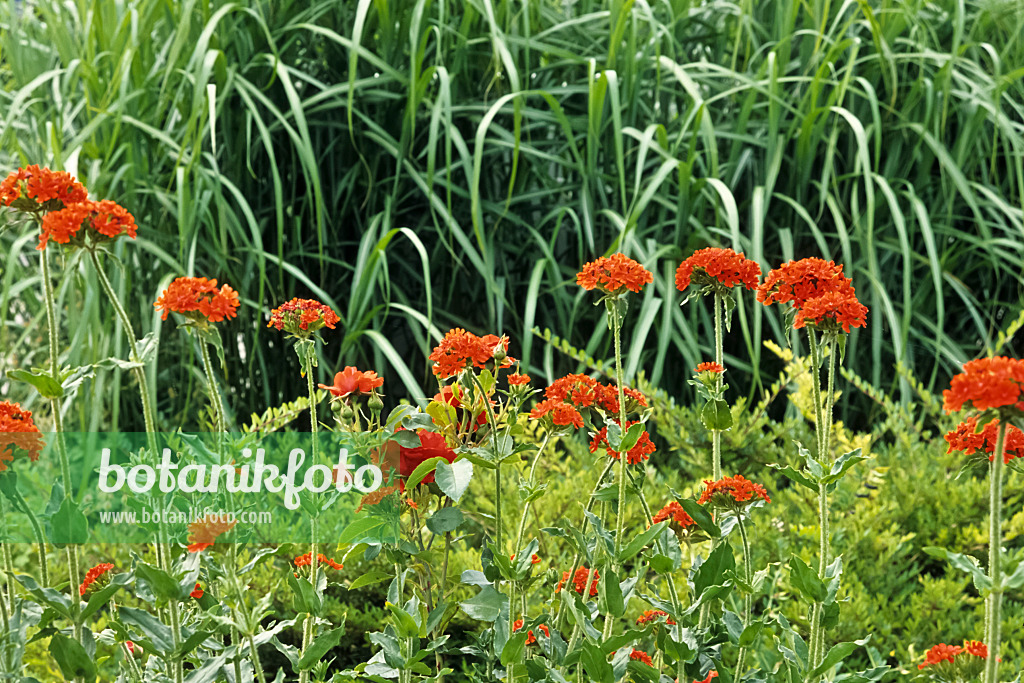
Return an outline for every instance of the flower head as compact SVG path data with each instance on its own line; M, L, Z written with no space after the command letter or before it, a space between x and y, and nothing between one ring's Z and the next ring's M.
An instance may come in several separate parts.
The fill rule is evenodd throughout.
M687 289L691 283L698 286L717 285L730 289L736 285L743 285L749 290L756 288L761 274L760 266L754 261L745 258L743 253L738 254L730 248L706 248L697 251L681 263L676 272L676 288L682 291Z
M767 305L790 302L799 309L806 302L833 291L841 291L851 284L851 280L843 275L843 265L837 266L834 262L812 257L789 262L769 272L764 281L757 289L757 300Z
M716 374L722 374L724 371L724 367L720 364L716 362L702 362L695 368L695 372L699 374L701 373L708 372Z
M315 300L294 298L271 311L271 317L268 326L298 337L307 338L324 327L334 329L340 318L330 307Z
M124 235L134 239L137 233L137 227L133 216L124 208L111 200L87 201L68 205L58 210L47 212L42 219L38 250L44 250L50 238L61 245L73 242L79 246L84 245L86 236L93 243L108 241Z
M649 666L654 666L651 658L646 652L633 648L629 656L629 659L639 661Z
M204 595L204 591L201 586L199 582L197 582L194 589L190 592L189 596L197 600L201 599Z
M329 558L322 553L318 553L317 558L320 565L329 567L335 570L340 570L344 568L343 565L330 558ZM312 553L307 553L305 554L294 558L293 563L296 568L298 568L312 565Z
M592 406L597 398L596 392L599 385L597 381L590 377L582 374L569 374L554 381L545 391L546 398L570 403L578 409Z
M578 594L584 595L590 570L582 566L577 569L572 581L572 586ZM596 596L598 591L598 586L599 572L595 569L593 572L593 577L589 593L591 597ZM556 593L562 589L564 584L569 580L569 572L565 571L556 589Z
M203 277L179 277L172 282L153 305L162 311L162 319L166 320L169 312L176 312L197 323L218 322L237 316L236 309L241 305L236 291L226 284L218 288L216 279L211 280Z
M705 489L697 502L702 505L710 501L720 507L727 507L731 508L744 507L751 502L754 496L760 497L767 503L771 502L769 495L764 487L748 480L741 475L737 475L733 477L725 477L716 481L704 480Z
M1021 392L1024 381L1024 361L1006 357L994 357L971 360L963 365L963 372L953 377L949 389L943 392L944 408L948 414L965 408L982 411L994 408L1014 407L1018 410L1023 409Z
M221 516L211 514L188 525L188 552L199 552L213 545L218 537L234 528L238 521L228 520Z
M637 294L644 285L653 281L653 276L642 265L620 253L616 253L609 257L602 257L592 262L585 264L577 276L577 283L588 291L598 288L608 295L617 295L623 293L627 289Z
M88 570L84 579L79 588L80 596L84 596L89 587L96 582L107 572L114 569L114 565L109 563L101 563Z
M433 372L441 379L451 377L471 367L486 368L488 363L493 361L498 367L508 367L515 360L507 356L508 338L490 334L480 337L461 328L454 328L449 331L429 356L429 360L434 361Z
M684 530L695 525L695 521L687 514L681 504L676 501L671 501L655 514L652 519L653 525L666 520Z
M507 376L507 381L510 386L523 386L528 385L531 381L530 375L517 373L512 373Z
M549 417L555 426L570 426L578 429L583 427L582 416L575 407L559 399L551 398L540 402L534 407L530 414L531 419L540 419Z
M19 404L3 400L0 404L0 473L7 469L7 463L13 462L16 455L28 457L32 461L38 460L44 445L42 435L33 420L31 412L23 410Z
M827 292L821 296L805 301L798 310L794 323L794 328L798 329L804 327L808 323L812 323L817 329L833 330L837 331L841 328L845 333L849 333L851 327L864 327L868 308L858 301L853 286L846 287Z
M359 371L356 367L346 366L342 372L336 373L333 385L318 384L319 388L329 391L335 398L345 398L352 394L369 394L375 389L381 387L383 383L383 378L378 377L375 371Z
M667 612L659 609L654 610L646 610L641 616L637 618L635 623L638 625L644 625L665 618L668 625L674 625L677 623L668 616Z
M945 439L949 445L947 452L959 451L971 456L977 449L989 454L989 461L993 460L997 442L999 419L993 419L987 423L979 431L977 417L972 416L958 425L956 429L946 434ZM1008 423L1004 440L1004 463L1008 463L1015 458L1024 457L1024 433L1018 428Z
M10 173L0 184L0 204L25 210L34 211L52 201L56 200L54 204L44 207L51 210L87 200L87 190L69 174L63 171L52 171L48 168L41 168L37 165L32 165Z
M988 655L988 648L984 642L973 640L969 641L965 640L963 647L964 652L970 655L984 659L987 659Z
M655 452L656 448L645 430L631 449L626 453L626 462L630 465L637 465L648 459L651 453ZM589 446L591 454L595 452L602 447L606 448L608 455L614 459L618 460L621 454L611 449L607 439L607 425L594 435ZM623 429L623 434L633 423L627 420Z
M941 643L932 647L926 654L925 660L922 664L918 665L919 670L930 666L934 666L946 661L953 663L956 656L963 652L963 647L949 645Z

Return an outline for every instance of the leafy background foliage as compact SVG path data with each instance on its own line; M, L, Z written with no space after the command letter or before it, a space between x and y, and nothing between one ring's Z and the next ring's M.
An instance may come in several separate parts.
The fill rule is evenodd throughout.
M287 351L264 334L258 320L270 306L297 294L318 296L342 314L341 331L331 336L324 376L346 363L375 368L388 377L391 395L424 396L433 382L423 358L437 332L452 325L513 334L531 371L550 378L565 362L532 339L533 327L551 328L596 357L610 356L610 334L571 282L578 265L609 249L622 249L656 269L656 281L641 299L626 374L646 370L650 381L679 394L689 367L709 355L709 340L693 332L706 313L700 305L678 309L671 264L706 243L733 246L768 267L791 257L821 255L842 261L871 310L870 328L851 339L848 364L874 385L908 402L911 388L888 371L899 360L933 388L989 341L1007 307L1017 305L1022 261L1024 10L1013 0L923 3L704 3L437 1L358 2L90 1L6 2L0 10L1 154L5 168L36 161L75 170L96 196L112 197L132 209L142 227L137 248L126 251L119 283L144 334L162 328L150 305L168 277L205 274L233 284L253 314L234 324L238 354L231 354L232 406L242 416L296 396L290 377L274 371ZM22 290L33 291L33 242L14 230L3 237L4 365L36 362L38 310ZM762 339L782 337L776 311L741 309L727 355L735 386L763 387ZM164 422L177 425L190 414L200 390L187 362L160 365L160 384L180 388L157 399ZM79 409L81 426L138 426L135 411L119 410L122 372L99 371L93 390L112 399ZM110 329L77 331L65 361L81 366L124 350ZM109 319L103 300L79 300L71 287L67 299L93 318ZM166 358L193 353L176 335L162 335ZM861 401L852 416L864 424L872 404Z

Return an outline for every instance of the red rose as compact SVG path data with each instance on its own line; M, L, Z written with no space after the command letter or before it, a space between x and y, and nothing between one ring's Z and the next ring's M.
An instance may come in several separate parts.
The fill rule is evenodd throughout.
M418 465L432 458L439 457L445 458L449 463L453 462L457 455L447 444L443 435L435 432L426 431L421 429L417 431L422 446L409 448L400 445L399 472L403 477L409 477ZM435 481L434 474L430 473L423 479L423 483L430 483Z

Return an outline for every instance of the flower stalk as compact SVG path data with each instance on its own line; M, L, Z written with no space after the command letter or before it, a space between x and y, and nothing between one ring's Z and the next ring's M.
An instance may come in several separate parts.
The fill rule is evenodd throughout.
M998 657L1001 635L1001 604L1003 591L1001 565L1001 545L1002 541L1001 524L1002 484L1007 424L1006 420L1000 420L996 448L990 467L990 481L989 568L989 578L991 582L991 591L987 599L986 630L986 642L989 648L985 671L985 683L999 683Z

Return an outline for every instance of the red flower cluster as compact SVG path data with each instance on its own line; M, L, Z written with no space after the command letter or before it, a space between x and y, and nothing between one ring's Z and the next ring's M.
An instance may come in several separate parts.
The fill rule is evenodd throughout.
M660 610L646 610L641 616L636 619L636 625L642 625L659 620L665 616L667 625L676 625L676 622L668 616L667 612Z
M984 642L973 640L971 641L964 641L963 649L966 653L986 660L988 656L988 649Z
M699 286L704 286L716 282L725 287L732 287L738 284L744 286L749 290L756 288L761 274L760 266L754 261L745 258L743 253L738 254L730 248L705 248L695 252L681 263L676 272L675 280L677 289L686 290L692 282Z
M745 503L751 500L755 495L760 497L766 502L771 502L766 490L762 485L751 482L739 474L733 477L724 477L717 481L704 480L705 490L697 502L702 505L714 499L720 504L727 503L723 506L733 507L737 503Z
M332 569L339 570L343 569L343 565L328 557L321 553L318 553L317 558L320 564L331 567ZM312 562L312 553L308 553L294 558L293 563L296 568L308 566L311 566Z
M627 465L637 465L649 458L650 454L655 452L656 448L650 439L648 433L644 431L633 448L628 451L626 455ZM595 452L602 447L606 448L609 456L616 460L620 459L620 453L610 449L607 439L607 425L594 435L589 446L591 454ZM623 432L630 427L633 423L627 420Z
M383 383L383 378L378 377L375 371L359 371L356 367L346 366L343 372L336 373L333 386L318 384L319 388L329 391L332 395L338 398L344 398L354 393L363 394L369 394L374 389L381 387Z
M537 643L537 640L533 631L534 630L529 630L527 636L526 645L531 645ZM513 632L519 632L523 627L524 623L523 619L518 619L513 624ZM540 624L538 628L545 636L550 638L550 632L548 626L545 624Z
M540 419L546 416L550 415L554 425L561 426L572 426L578 429L583 427L583 421L580 412L572 405L561 400L560 399L547 399L537 404L530 413L530 417L534 419Z
M653 662L650 656L645 652L637 649L633 649L628 657L633 660L639 661L649 666L653 666Z
M236 310L240 305L238 293L226 284L218 288L216 279L211 280L203 277L181 277L174 280L154 303L154 307L162 310L162 319L166 320L169 312L177 312L196 322L207 320L211 322L219 322L236 316Z
M794 328L798 329L804 327L808 321L819 327L830 324L841 326L844 332L849 333L851 327L864 327L868 309L857 300L853 286L849 286L840 291L832 291L814 299L808 300L797 311Z
M997 443L999 419L990 420L979 432L977 422L977 417L971 417L959 424L956 429L946 434L944 439L950 444L947 452L960 451L970 456L978 449L990 454L989 461L993 460ZM1012 425L1008 425L1004 441L1004 463L1008 463L1016 457L1024 457L1024 432Z
M409 477L418 465L432 458L441 457L451 463L456 459L457 455L448 445L443 434L420 429L417 433L420 440L421 446L411 448L400 446L399 465L399 473L404 477ZM426 483L431 483L435 481L434 473L430 472L421 482Z
M201 599L204 595L204 591L199 583L197 582L194 589L190 592L189 596L197 600Z
M993 357L973 360L964 364L963 371L952 378L950 388L943 392L944 408L947 413L958 411L965 407L979 411L1007 406L1015 406L1019 410L1024 410L1021 392L1024 381L1024 361L1006 357Z
M79 588L80 596L84 596L89 587L102 577L108 571L114 569L114 565L109 563L101 563L92 568L87 572L85 577Z
M529 375L517 373L508 374L507 381L510 386L521 386L529 384L532 381Z
M592 262L585 264L577 276L577 284L589 291L599 287L605 293L614 295L622 293L625 288L635 293L640 291L644 285L653 281L653 276L642 265L620 253L616 253L609 257L602 257Z
M585 567L579 567L573 577L573 586L576 592L583 595L587 582L590 570ZM590 588L589 595L592 597L597 595L598 591L598 586L599 572L595 569L593 573L593 579ZM565 571L556 589L556 593L561 590L566 582L569 578L569 572Z
M133 215L115 202L108 200L100 201L84 201L66 206L60 210L52 211L43 216L38 250L45 249L49 238L60 244L66 244L77 237L83 225L90 227L93 241L102 241L106 239L113 239L123 234L134 239L137 233L137 228Z
M6 471L8 462L13 462L16 453L24 452L31 461L38 460L44 445L41 433L34 423L31 412L23 410L19 404L3 400L0 404L0 472Z
M187 552L199 552L213 545L217 537L231 530L236 525L238 521L231 521L216 515L211 514L198 521L193 522L188 525L189 534Z
M490 334L479 337L460 328L454 328L449 331L429 356L429 360L434 362L433 373L442 379L453 376L470 367L485 368L490 361L497 361L498 367L507 368L515 360L507 356L509 340L504 336L500 337Z
M65 205L87 201L87 190L69 174L63 171L52 171L48 168L41 168L37 165L32 165L10 173L0 184L0 202L5 206L10 206L22 196L35 200L37 204L43 204L51 200L59 200Z
M724 373L724 367L720 364L716 362L702 362L695 368L695 372L698 373L708 372L718 374Z
M803 306L805 302L830 292L843 290L851 281L842 274L843 265L837 266L834 262L812 257L789 262L769 272L764 281L757 289L757 299L766 305L791 302L798 308Z
M657 513L652 518L653 524L656 524L667 519L679 526L682 530L695 525L695 521L687 514L681 504L676 501L672 501L666 505Z
M918 669L923 669L929 666L933 666L945 661L953 663L955 657L964 651L962 647L949 645L941 643L932 647L926 654L924 663L918 665Z
M315 300L294 298L272 310L268 327L273 327L299 337L307 337L324 327L334 329L340 318L330 307Z

